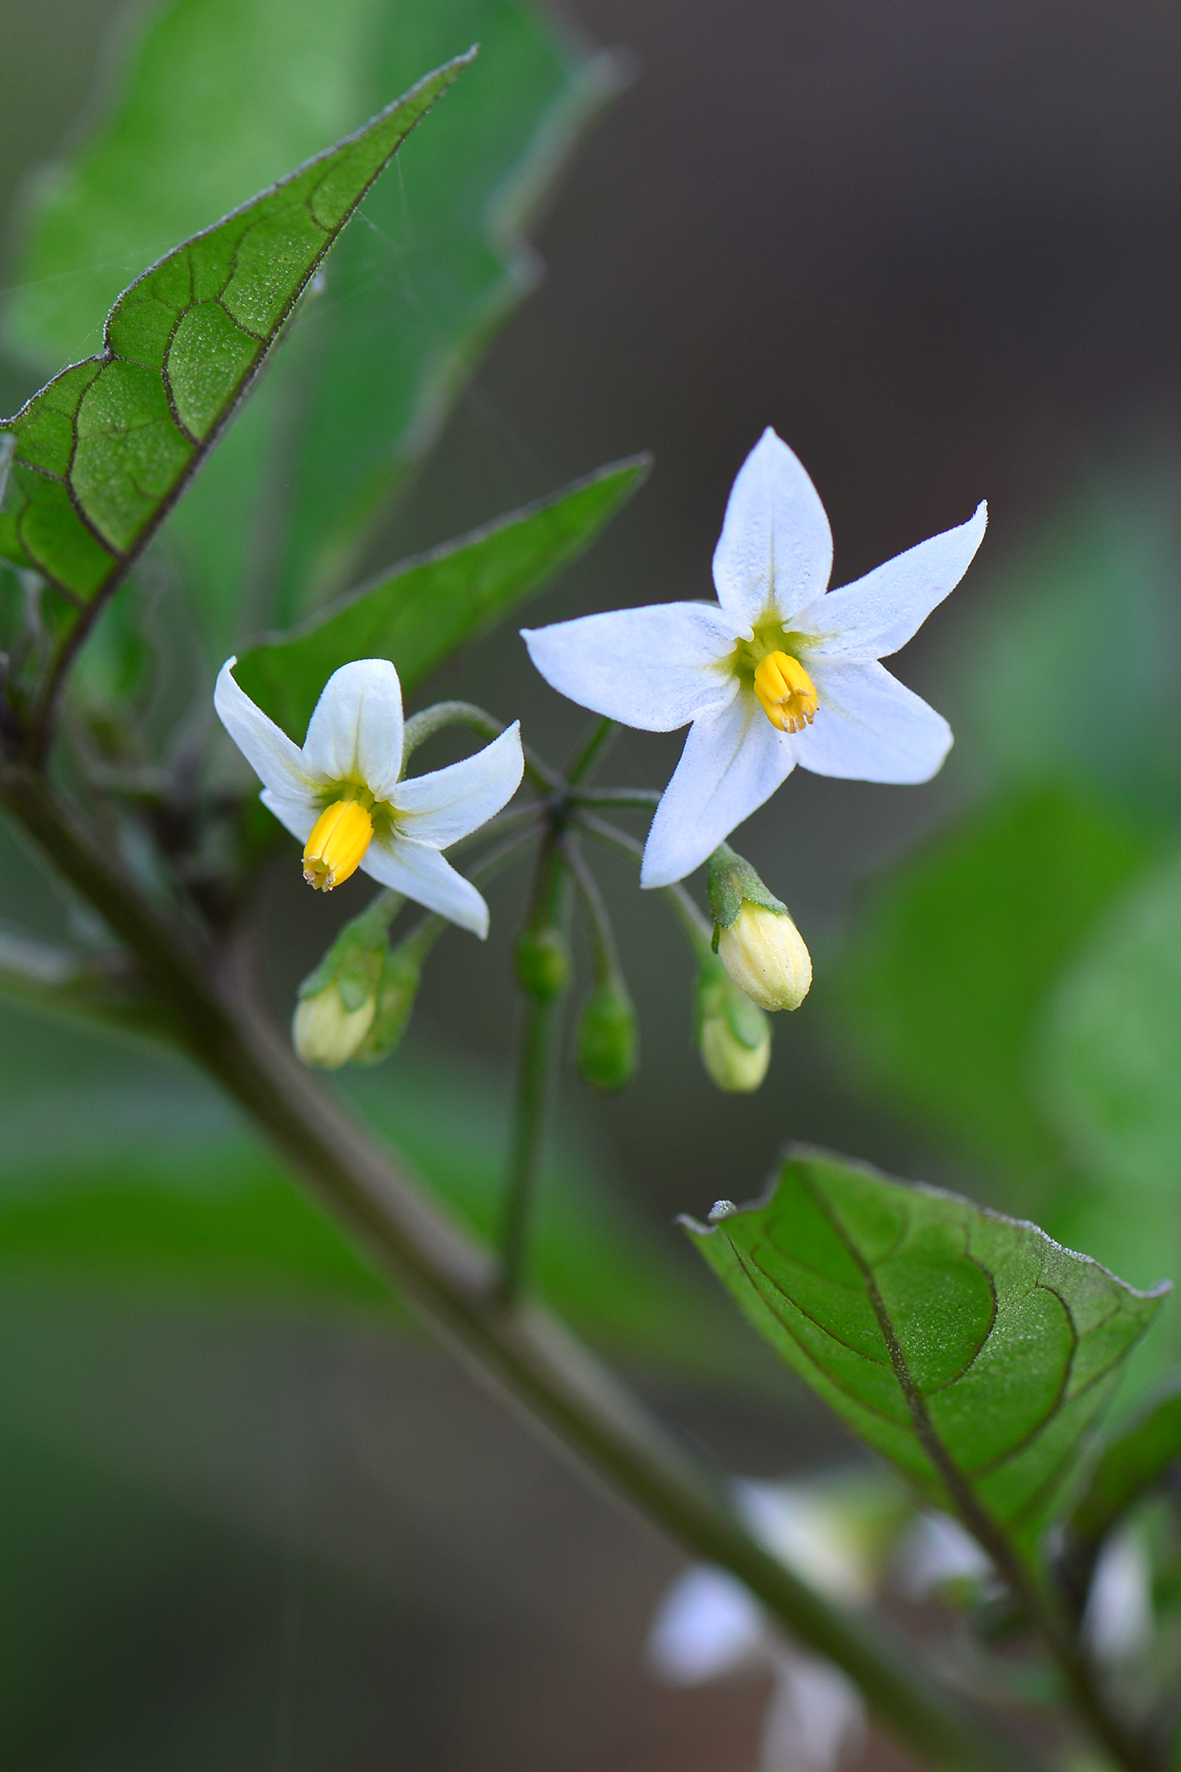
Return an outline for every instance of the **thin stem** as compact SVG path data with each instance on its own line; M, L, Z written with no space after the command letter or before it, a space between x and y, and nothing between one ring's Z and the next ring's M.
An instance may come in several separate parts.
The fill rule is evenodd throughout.
M660 791L639 789L594 789L569 793L568 799L573 806L605 810L654 810L662 797Z
M405 723L403 742L403 762L407 761L414 750L437 732L451 726L462 726L491 741L498 737L506 730L505 724L474 704L460 701L440 702L411 716ZM561 786L561 777L532 752L528 747L523 746L526 774L535 785L550 790Z
M926 1760L960 1772L1047 1772L1039 1754L996 1733L991 1722L920 1669L861 1617L838 1610L753 1539L719 1482L551 1316L533 1303L506 1310L497 1298L495 1266L354 1123L295 1059L258 1012L241 976L217 967L210 951L195 952L157 913L113 857L96 847L73 813L35 773L18 765L0 770L0 797L72 884L87 896L138 959L164 999L188 1053L244 1108L275 1147L449 1345L488 1383L516 1399L541 1429L696 1556L731 1570L798 1639L839 1664L856 1681L879 1716Z
M575 842L567 834L557 839L559 849L575 883L583 908L594 957L594 969L597 982L603 983L617 977L620 972L617 948L608 912L597 882Z
M502 1303L509 1306L519 1294L525 1272L529 1230L544 1163L555 1103L562 1009L565 981L553 986L535 982L534 988L523 987L526 1002L518 1064L511 1139L500 1240L501 1265L498 1294ZM568 876L564 861L552 833L539 852L532 902L522 938L543 930L561 934L565 922Z
M700 962L710 955L713 927L682 884L678 883L659 889L686 935L696 959ZM643 845L634 837L588 812L578 811L575 823L603 846L637 864L643 859Z
M566 780L572 786L586 779L599 762L617 735L619 728L617 722L605 717L594 725L566 771Z
M542 997L527 994L518 1066L511 1142L500 1240L501 1266L498 1290L501 1303L509 1307L519 1294L525 1273L529 1231L548 1142L557 1074L557 1060L560 1042L561 996Z

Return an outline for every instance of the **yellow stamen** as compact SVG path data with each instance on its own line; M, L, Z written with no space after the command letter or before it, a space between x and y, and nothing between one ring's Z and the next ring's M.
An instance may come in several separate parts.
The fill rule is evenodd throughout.
M322 813L308 839L303 856L304 878L315 890L330 891L353 874L367 851L373 836L373 821L370 813L358 800L336 801Z
M818 706L818 697L811 678L797 659L781 651L776 651L763 658L755 670L754 687L756 697L773 726L784 732L797 733L813 722Z

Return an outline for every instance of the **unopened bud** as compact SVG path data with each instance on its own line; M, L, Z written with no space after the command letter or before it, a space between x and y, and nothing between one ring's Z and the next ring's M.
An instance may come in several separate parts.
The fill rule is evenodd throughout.
M802 1003L812 983L812 967L809 953L785 905L771 894L752 866L723 843L708 860L709 895L715 921L714 946L732 980L760 1008L771 1011L794 1010Z
M617 1092L625 1087L635 1072L638 1053L637 1026L633 1006L621 979L608 979L596 987L586 1004L578 1029L577 1050L579 1073L589 1086L605 1092Z
M568 983L571 965L568 945L561 931L552 924L538 928L528 927L523 930L516 943L515 960L517 977L522 989L531 996L544 1000L560 995Z
M398 1046L405 1031L416 999L421 977L421 961L401 948L387 952L377 992L376 1009L371 1025L355 1053L356 1063L376 1064Z
M302 998L297 1004L292 1025L293 1044L300 1059L306 1065L332 1069L339 1068L353 1057L369 1030L375 1015L376 1001L373 996L366 997L358 1007L350 1009L346 1004L337 981L333 980L318 991Z
M801 1004L813 981L810 954L789 914L746 902L731 927L719 930L718 952L732 980L760 1007L768 1011L795 1010Z
M697 1042L704 1066L715 1086L727 1092L744 1093L759 1089L769 1067L771 1048L771 1025L762 1010L730 979L720 961L707 956L697 983Z

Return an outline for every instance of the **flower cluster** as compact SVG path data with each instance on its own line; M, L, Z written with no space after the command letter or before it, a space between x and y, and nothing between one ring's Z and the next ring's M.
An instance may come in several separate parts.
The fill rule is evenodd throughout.
M698 992L698 1038L706 1068L721 1088L758 1088L770 1058L770 1031L763 1012L797 1008L811 984L811 959L787 909L725 840L799 765L822 774L880 782L921 782L938 770L952 740L946 721L882 667L961 578L981 542L987 518L983 504L969 521L918 545L843 589L828 590L833 540L820 498L795 454L768 428L736 476L713 562L717 602L678 602L600 614L523 632L532 660L551 686L603 717L651 732L690 726L681 760L656 809L642 857L641 886L669 888L707 859L716 961L703 965ZM262 801L303 844L304 879L325 893L360 871L483 938L489 911L479 891L441 853L486 824L517 792L525 763L516 723L464 762L409 778L400 682L389 659L354 660L329 677L300 748L241 690L230 658L220 673L214 698L219 717L264 784ZM383 1016L385 925L368 933L364 977L353 962L311 975L295 1020L296 1045L308 1062L332 1066L393 1044L414 995L400 981ZM597 933L599 993L580 1039L580 1067L596 1087L622 1087L635 1064L634 1019L592 887L582 880ZM517 956L524 989L545 995L527 963L544 935L554 992L564 990L569 967L562 931L549 924L525 931Z

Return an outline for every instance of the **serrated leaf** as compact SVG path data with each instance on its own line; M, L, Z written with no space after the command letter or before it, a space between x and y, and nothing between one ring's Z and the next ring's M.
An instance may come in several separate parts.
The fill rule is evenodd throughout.
M1087 1548L1097 1547L1123 1514L1181 1458L1181 1375L1176 1375L1141 1404L1134 1414L1111 1431L1066 1524L1070 1539Z
M250 630L293 622L348 581L359 548L394 485L434 439L449 405L494 328L536 279L536 259L518 232L562 163L578 130L611 89L611 58L586 56L545 11L520 0L339 0L167 0L145 12L142 29L129 34L125 69L98 131L38 180L18 286L5 307L13 347L51 366L82 353L129 272L349 129L417 76L470 42L480 43L479 60L421 139L406 143L395 178L380 180L324 270L324 288L167 527L203 623L214 669Z
M420 558L403 562L290 634L276 636L245 652L234 669L239 684L261 708L300 743L327 677L342 664L361 657L392 658L408 696L461 645L494 626L585 549L648 474L649 458L636 457L606 467L541 501Z
M15 438L4 507L0 514L0 553L43 574L58 601L50 616L61 646L125 573L217 440L228 418L280 335L298 300L356 207L411 128L469 60L467 55L435 71L364 126L212 227L176 248L129 286L108 315L102 354L64 370L3 427Z
M836 1158L802 1150L786 1160L766 1200L727 1214L712 1228L685 1221L690 1235L750 1320L789 1365L867 1442L903 1469L934 1502L971 1522L974 1510L1028 1545L1057 1506L1081 1442L1106 1403L1127 1355L1159 1308L1161 1292L1139 1293L1087 1258L1065 1250L1038 1229L934 1188L905 1184Z

